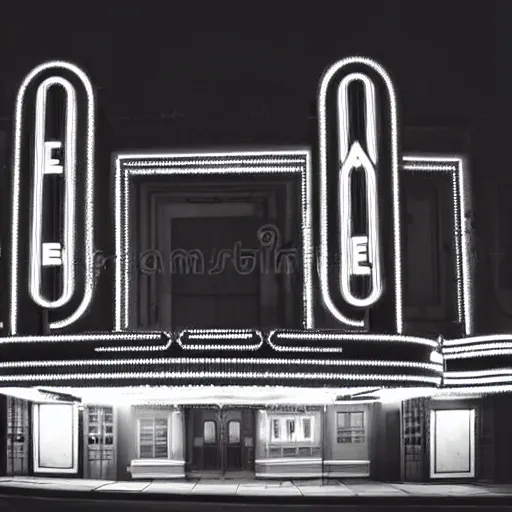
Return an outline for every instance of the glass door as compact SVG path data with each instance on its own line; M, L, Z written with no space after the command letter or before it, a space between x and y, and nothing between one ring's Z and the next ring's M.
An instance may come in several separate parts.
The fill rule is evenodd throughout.
M203 421L203 468L206 470L220 470L221 468L220 446L221 442L219 428L219 423L216 417L215 419L210 419Z
M94 479L116 479L115 456L114 423L113 407L87 407L85 416L86 450L86 466L87 478Z
M241 422L238 420L228 419L225 430L226 435L223 443L225 450L225 471L242 471L243 465L241 431Z

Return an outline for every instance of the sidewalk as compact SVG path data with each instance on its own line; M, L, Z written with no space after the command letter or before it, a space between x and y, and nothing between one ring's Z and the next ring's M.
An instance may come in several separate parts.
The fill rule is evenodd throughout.
M237 480L212 480L204 479L192 481L135 481L119 482L100 480L70 479L29 477L1 477L0 482L0 494L7 490L35 490L80 492L89 491L99 499L102 494L111 493L148 495L182 495L191 497L195 495L256 496L301 496L320 497L324 496L369 497L465 497L512 497L512 484L479 484L399 483L388 483L354 479L346 480L287 480L283 481Z

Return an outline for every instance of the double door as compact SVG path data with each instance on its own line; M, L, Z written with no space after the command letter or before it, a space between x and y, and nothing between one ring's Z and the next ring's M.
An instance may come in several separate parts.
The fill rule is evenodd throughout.
M187 430L190 434L188 440L188 458L190 470L194 472L211 473L226 476L232 473L252 471L254 466L254 411L247 409L190 409L187 413Z

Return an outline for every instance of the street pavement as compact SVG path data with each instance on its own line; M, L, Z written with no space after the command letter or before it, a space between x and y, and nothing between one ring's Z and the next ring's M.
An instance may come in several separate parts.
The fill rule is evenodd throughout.
M112 481L100 480L24 477L2 477L0 481L0 495L6 491L10 494L17 489L21 491L44 491L91 492L100 499L105 494L116 493L124 495L142 494L150 498L151 495L165 495L198 496L205 495L228 496L299 496L382 497L471 497L512 496L512 484L456 483L387 483L361 479L331 480L238 480L202 479L196 480Z

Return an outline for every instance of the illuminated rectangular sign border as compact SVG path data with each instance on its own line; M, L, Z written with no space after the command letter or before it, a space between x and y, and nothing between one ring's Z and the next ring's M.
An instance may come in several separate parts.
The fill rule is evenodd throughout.
M129 257L131 249L130 236L130 179L135 176L211 175L266 175L299 174L301 181L301 225L303 252L303 326L307 329L313 327L313 299L312 266L313 257L312 224L311 155L308 149L297 150L211 153L121 154L117 155L115 161L115 184L114 189L115 211L115 242L116 254L123 257L116 257L114 331L128 331L130 326Z
M463 336L469 336L473 334L473 320L472 301L470 255L470 241L466 233L465 217L467 205L467 193L464 174L463 159L455 157L427 156L404 156L401 170L412 172L423 172L446 173L451 174L453 199L453 222L454 229L453 236L455 247L455 257L457 292L457 303L458 321L463 327Z
M18 334L18 298L19 288L18 284L20 227L19 222L20 213L21 177L21 166L23 123L23 112L28 86L42 74L51 70L56 73L48 83L68 82L58 75L64 72L69 73L79 80L84 90L87 105L86 110L86 132L84 141L86 157L85 166L85 195L84 240L86 253L91 256L85 259L85 287L80 305L71 315L66 318L50 323L50 329L63 329L73 324L85 314L92 301L94 289L94 264L93 260L94 250L94 177L95 137L95 95L91 82L86 74L78 67L65 61L50 61L35 68L25 77L18 91L16 102L14 128L12 194L11 246L10 267L11 271L10 282L9 331L12 336ZM37 210L34 214L41 216L40 204L33 207ZM68 222L68 238L74 235ZM70 134L73 138L76 134L71 125ZM38 117L45 114L44 110L37 113ZM76 107L76 103L72 102L68 104L68 110L74 110L69 108L71 103Z

